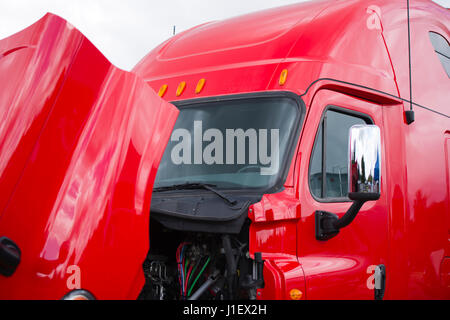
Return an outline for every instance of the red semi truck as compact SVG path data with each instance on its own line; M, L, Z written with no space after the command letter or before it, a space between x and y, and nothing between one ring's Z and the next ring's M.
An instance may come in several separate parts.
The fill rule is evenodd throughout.
M429 0L411 0L408 24L407 1L330 1L306 2L205 24L179 34L154 49L129 73L113 67L85 37L63 19L49 14L28 28L0 42L0 299L173 299L450 299L450 12Z

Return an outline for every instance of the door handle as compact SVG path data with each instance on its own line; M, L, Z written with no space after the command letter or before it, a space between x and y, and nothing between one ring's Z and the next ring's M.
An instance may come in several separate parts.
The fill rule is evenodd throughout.
M21 253L20 249L15 242L6 237L0 237L0 274L4 276L9 277L13 275L17 268L21 260Z
M385 291L386 273L385 265L381 264L375 267L375 269L374 277L375 277L374 298L376 300L382 300L384 296Z

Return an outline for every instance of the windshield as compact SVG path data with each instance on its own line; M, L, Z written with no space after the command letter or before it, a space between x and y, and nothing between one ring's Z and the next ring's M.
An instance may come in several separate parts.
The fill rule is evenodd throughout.
M297 100L284 96L245 98L203 102L195 102L185 105L179 105L180 113L160 164L155 183L153 188L159 188L188 183L205 183L220 189L267 189L273 187L278 181L283 173L285 160L288 155L300 116L300 108Z

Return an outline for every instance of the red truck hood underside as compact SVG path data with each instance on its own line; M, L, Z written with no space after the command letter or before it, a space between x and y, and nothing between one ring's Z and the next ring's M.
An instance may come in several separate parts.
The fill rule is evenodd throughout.
M0 276L0 298L58 299L72 289L79 287L90 290L97 298L108 299L135 298L144 281L141 266L148 249L148 226L151 191L158 166L179 111L172 105L160 99L146 83L134 74L117 69L78 31L61 18L48 14L28 28L0 42L0 235L11 239L21 248L22 258L18 268L12 277ZM109 281L115 285L104 286Z

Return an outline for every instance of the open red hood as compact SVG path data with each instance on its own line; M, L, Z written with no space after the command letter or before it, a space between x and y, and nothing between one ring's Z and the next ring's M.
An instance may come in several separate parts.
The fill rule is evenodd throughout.
M72 289L79 287L89 290L97 298L110 299L136 298L144 281L141 267L148 249L148 232L151 191L158 166L178 114L176 107L159 98L147 84L134 74L117 69L78 31L64 20L48 13L44 18L28 28L0 42L0 237L7 237L15 242L21 251L21 263L11 277L0 276L0 298L60 299ZM129 274L130 278L118 275Z

